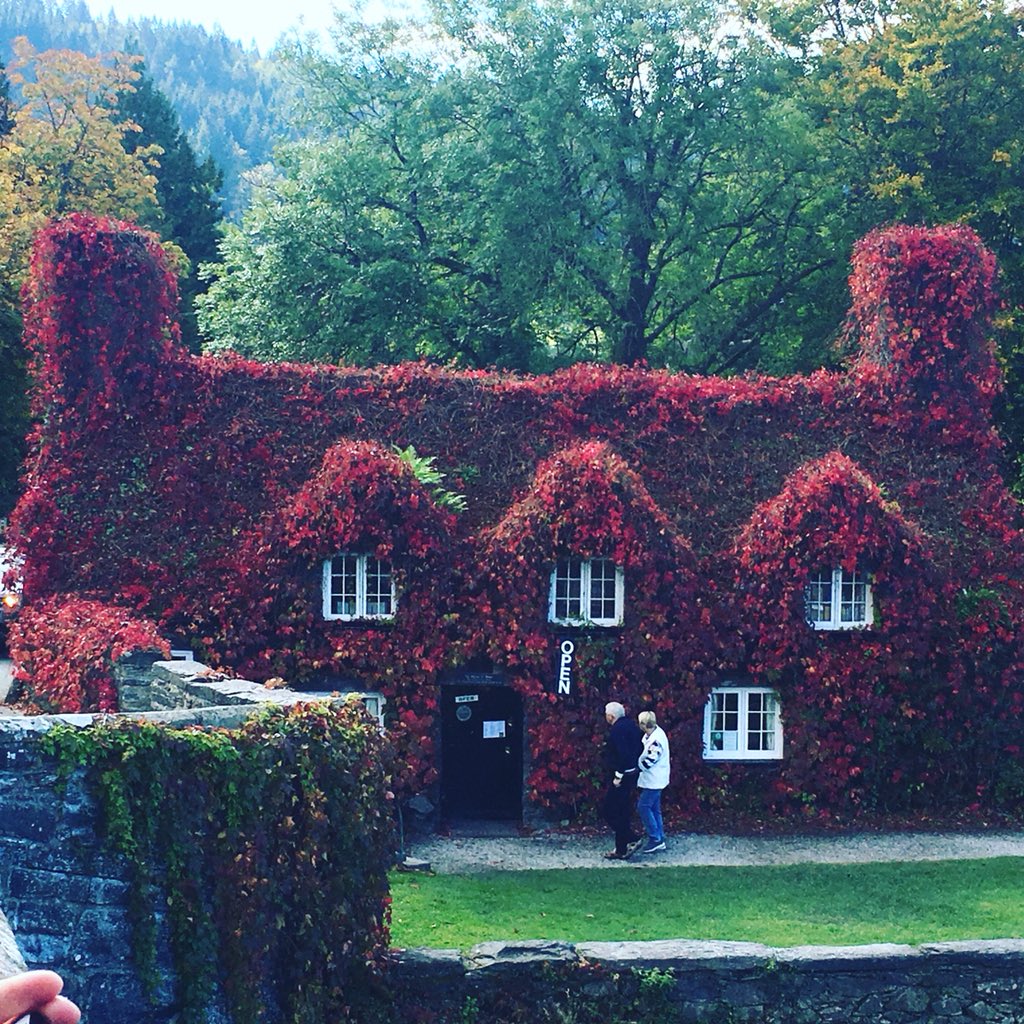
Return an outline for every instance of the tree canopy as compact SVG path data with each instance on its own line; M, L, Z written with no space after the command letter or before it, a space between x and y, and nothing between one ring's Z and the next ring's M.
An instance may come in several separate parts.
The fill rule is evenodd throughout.
M156 86L143 63L134 89L121 98L120 109L139 129L127 146L130 152L158 152L153 166L158 207L147 226L157 230L162 238L177 245L187 257L189 266L180 279L181 327L183 340L192 349L198 349L199 343L194 311L194 298L204 287L198 277L199 264L217 261L222 219L221 205L217 195L224 178L211 156L200 162L181 128L177 114L167 98Z
M158 151L150 146L126 150L126 139L137 127L118 111L118 99L137 81L136 60L117 53L94 59L70 50L48 50L38 54L25 38L15 40L16 59L9 67L9 79L18 89L21 98L14 108L13 127L0 141L0 179L4 201L0 247L0 265L15 281L24 273L26 254L33 235L53 216L83 209L147 222L153 217L158 204L153 166Z
M314 135L280 152L276 175L257 196L241 230L230 239L201 317L214 342L265 358L389 361L417 356L473 364L537 368L583 359L655 362L714 370L750 362L752 327L783 324L788 303L841 257L820 226L830 199L819 188L829 164L813 123L785 94L792 63L749 35L731 34L727 9L715 3L662 4L659 0L504 0L486 8L438 1L433 7L431 47L402 25L338 24L339 56L299 52Z

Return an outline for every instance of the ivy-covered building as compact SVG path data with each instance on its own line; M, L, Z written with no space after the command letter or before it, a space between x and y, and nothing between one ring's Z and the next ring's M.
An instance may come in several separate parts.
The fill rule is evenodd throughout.
M261 681L277 677L307 689L376 691L386 699L386 726L403 753L402 793L427 792L449 816L519 816L541 807L563 815L593 804L606 700L655 709L672 738L673 778L665 805L683 816L934 814L1020 809L1024 552L1019 509L1004 484L991 412L1001 386L990 335L995 262L968 228L896 228L867 236L854 253L848 369L790 378L701 378L643 369L582 365L542 378L405 365L375 369L254 363L235 358L192 357L176 340L174 284L153 238L128 226L75 215L53 225L36 242L25 324L37 367L37 427L12 534L25 559L25 604L11 645L40 708L109 708L114 698L106 667L111 655L160 640L190 645L203 661Z

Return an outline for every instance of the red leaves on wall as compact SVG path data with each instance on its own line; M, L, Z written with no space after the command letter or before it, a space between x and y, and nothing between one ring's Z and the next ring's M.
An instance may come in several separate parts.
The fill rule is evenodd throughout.
M98 681L110 652L99 640L121 621L120 605L193 643L205 659L257 678L282 675L295 684L382 690L402 756L405 791L430 785L437 773L437 705L444 673L469 666L499 673L523 696L530 733L529 795L543 804L586 806L592 795L606 699L623 699L631 713L653 704L672 735L674 774L669 800L689 815L703 808L837 814L873 809L1011 804L1024 790L1008 756L1023 709L1024 555L1017 506L1002 484L987 409L999 381L986 331L994 277L993 260L966 228L897 229L869 236L856 251L851 329L863 352L850 373L787 378L700 378L635 368L576 366L542 379L410 365L382 368L276 365L186 356L174 344L173 287L154 239L119 224L75 215L41 236L34 259L26 324L39 375L40 423L11 532L26 557L26 609L15 649L42 699L67 711L110 701ZM724 681L773 686L781 694L787 756L768 766L704 764L701 751L702 712L711 686ZM625 569L625 621L620 628L567 629L547 622L549 575L559 557L610 558ZM326 622L321 611L321 565L342 549L374 553L392 564L400 592L393 622ZM877 621L866 631L818 633L803 620L803 587L814 569L864 564L873 574ZM440 508L392 449L412 444L468 498L457 518ZM550 693L558 641L569 632L576 642L576 693L567 701Z
M532 486L493 530L487 532L480 558L481 617L486 616L491 626L480 639L492 663L507 669L523 694L535 696L549 689L558 643L566 634L576 635L577 679L575 700L559 706L553 722L537 714L531 718L532 772L528 781L532 797L545 803L582 801L592 783L588 773L604 727L602 708L609 694L635 708L657 702L667 725L675 721L677 701L688 710L699 687L700 665L715 662L718 644L698 583L696 560L688 544L654 502L640 478L609 445L591 441L561 450L538 467ZM623 628L592 627L582 630L552 626L547 622L550 578L558 558L609 558L624 570L625 620ZM570 742L553 742L552 730L576 737Z
M9 643L12 655L18 666L17 678L26 700L46 711L117 711L117 696L112 677L112 664L122 656L134 650L157 651L169 658L169 648L152 621L134 617L127 610L63 595L25 608L11 625Z
M935 424L937 432L969 430L983 436L988 433L988 411L1001 383L993 344L987 328L995 307L996 260L972 230L962 225L936 228L902 227L875 230L855 246L850 281L852 300L848 332L860 344L862 369L881 368L895 412L905 422L912 419L917 430Z
M393 734L404 755L406 781L420 787L432 781L435 772L429 750L429 734L437 701L427 684L447 662L453 641L458 545L453 538L454 516L438 506L404 461L375 443L343 442L330 447L318 469L291 499L269 513L240 543L231 569L235 583L213 599L229 663L255 678L281 676L298 685L311 683L325 689L384 689L392 703L400 724ZM342 552L372 554L390 565L398 593L394 620L353 622L324 619L322 608L322 568L324 560Z
M175 358L179 331L176 321L177 292L175 279L166 267L157 236L118 221L74 213L42 230L36 241L24 293L26 303L25 336L34 359L38 389L37 412L86 415L86 425L123 417L126 407L153 401L160 389L161 370Z
M788 756L780 774L780 792L811 794L833 808L877 798L882 784L876 772L887 761L878 748L898 749L903 777L914 777L915 766L906 755L915 748L909 734L918 720L928 715L939 676L935 661L949 629L955 629L951 597L929 557L923 535L852 460L837 451L800 468L789 477L779 495L759 506L737 541L738 588L742 594L743 623L750 638L750 665L753 675L775 680L785 709L801 708L798 717L786 711ZM813 572L838 568L869 574L875 614L870 627L835 632L815 630L805 620L805 588Z

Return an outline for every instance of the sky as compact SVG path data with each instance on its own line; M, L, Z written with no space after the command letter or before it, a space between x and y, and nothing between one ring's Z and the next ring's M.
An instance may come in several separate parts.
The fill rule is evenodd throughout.
M333 23L333 12L336 6L349 11L352 5L343 0L213 0L86 0L92 14L104 17L112 10L119 21L153 17L168 23L174 22L199 24L211 30L219 26L227 36L247 46L254 42L262 54L266 54L281 35L295 29L318 32L327 43L326 31ZM367 12L372 18L374 10L389 9L397 12L403 5L376 0L366 5Z

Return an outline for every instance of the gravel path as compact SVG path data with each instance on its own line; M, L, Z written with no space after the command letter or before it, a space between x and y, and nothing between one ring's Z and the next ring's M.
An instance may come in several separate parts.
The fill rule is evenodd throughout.
M994 831L961 833L866 833L807 837L746 837L691 835L669 836L667 851L647 856L637 854L628 862L607 861L602 855L612 847L609 837L575 836L546 832L524 837L433 837L409 841L406 852L409 857L428 861L432 871L441 874L507 870L605 867L623 870L670 865L775 865L807 862L828 863L973 859L1001 856L1024 857L1024 832Z

